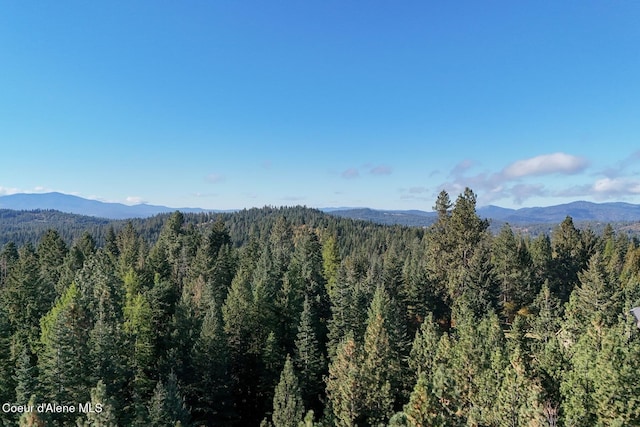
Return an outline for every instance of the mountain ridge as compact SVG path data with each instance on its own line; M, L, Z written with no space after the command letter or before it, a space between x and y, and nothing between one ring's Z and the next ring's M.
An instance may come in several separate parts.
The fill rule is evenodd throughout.
M47 193L22 193L0 196L0 209L23 210L50 210L102 218L115 219L144 218L153 216L161 213L172 212L178 210L187 213L214 212L215 211L198 208L173 208L165 206L144 204L126 205L121 203L105 202L57 192Z
M159 214L179 210L186 213L217 212L229 212L229 210L220 210L197 208L176 208L159 205L142 204L130 205L119 203L105 202L57 192L48 193L18 193L10 195L0 196L0 209L23 210L51 210L108 219L146 218ZM575 201L568 203L544 207L506 208L494 205L489 205L477 208L478 216L500 222L507 222L513 225L537 223L559 223L569 215L576 221L601 221L605 222L624 221L640 221L640 205L623 202L615 202L597 203L585 201ZM318 209L328 214L355 219L367 220L383 224L395 224L415 226L429 226L437 217L437 212L414 209L402 210L389 210L364 207L327 207Z

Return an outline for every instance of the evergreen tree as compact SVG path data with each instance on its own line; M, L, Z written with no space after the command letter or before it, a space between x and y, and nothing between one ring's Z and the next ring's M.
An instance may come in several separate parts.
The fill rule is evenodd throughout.
M349 333L360 335L360 330L358 310L358 285L347 277L347 272L341 269L339 275L333 294L332 294L330 307L332 315L328 325L328 337L329 341L328 346L328 353L330 357L334 357L339 342Z
M353 427L357 425L360 419L363 403L362 392L362 383L360 377L360 372L361 358L356 343L353 338L352 334L348 334L339 344L337 348L335 357L329 367L329 374L326 381L327 385L326 389L327 395L334 419L334 423L336 427Z
M12 331L4 308L0 304L0 402L9 402L13 401L15 385L13 377L14 366L13 365L11 355L11 343ZM25 402L25 400L21 400L20 402Z
M62 272L64 259L68 252L68 248L57 231L53 230L48 230L42 238L37 248L37 255L40 267L40 276L44 282L43 285L48 288L56 288L57 294L61 294L63 290L58 286ZM62 284L63 287L68 284Z
M378 286L370 307L368 320L364 338L363 355L359 376L363 391L362 414L366 419L368 425L376 426L387 422L393 413L394 399L395 394L398 390L392 386L397 386L400 368L398 362L397 353L393 352L388 329L389 309L390 302L383 286Z
M338 280L338 272L340 265L340 259L336 235L328 235L322 242L323 275L326 283L327 293L331 299Z
M33 411L25 412L20 416L18 424L21 427L46 427L52 424L50 418L47 414L38 413L36 410ZM32 395L28 402L28 406L32 407L35 409L37 405L39 401L36 395Z
M88 400L91 375L88 356L89 352L87 346L90 325L86 310L79 302L79 294L76 285L72 284L48 314L41 321L42 327L41 342L43 347L38 360L40 371L41 382L44 392L43 397L49 402L65 403L70 402L84 402ZM70 414L53 414L54 419L60 421L69 421Z
M9 381L7 384L15 383L15 401L20 403L29 401L32 396L38 392L38 371L36 363L36 357L32 354L29 346L25 343L18 343L17 347L19 347L16 363L15 373L13 378L13 382Z
M609 329L603 338L602 347L596 357L593 376L593 399L598 425L619 426L635 425L640 417L640 385L637 380L637 367L640 360L640 338L635 327L624 322L619 322L613 327ZM629 330L631 326L634 330Z
M413 427L424 427L428 426L437 427L447 425L445 417L441 410L436 398L431 391L431 384L425 372L420 372L417 382L411 394L409 402L404 407L403 413L406 417L406 425Z
M77 427L117 427L118 425L116 412L107 393L106 385L102 381L98 381L97 386L91 389L91 406L91 410L86 414L85 418L79 418L76 423Z
M531 267L532 263L527 249L522 240L517 240L510 226L505 224L498 235L494 240L492 261L496 278L500 286L500 303L506 318L511 321L518 310L530 304L537 293L536 287L532 283Z
M52 305L55 298L55 290L44 281L41 276L38 258L33 246L27 244L19 249L19 258L12 269L8 279L8 284L3 293L7 315L12 327L16 332L18 341L24 339L33 347L37 347L40 334L40 318L48 312Z
M189 411L186 409L184 401L180 392L177 379L173 371L169 376L167 382L158 381L148 407L150 425L157 427L174 427L179 423L184 426L188 425L190 417Z
M155 359L154 348L154 336L152 318L152 312L148 299L142 294L136 294L124 308L124 321L123 328L127 342L128 368L132 371L130 383L128 387L128 394L125 398L125 409L129 417L139 422L143 422L146 416L145 402L153 391L154 363Z
M0 254L0 288L3 289L6 287L9 274L14 264L18 261L19 257L18 249L14 242L10 241L4 245Z
M574 227L572 218L568 216L565 219L552 233L551 242L553 250L552 267L554 278L551 282L552 286L552 290L563 302L568 300L570 294L578 280L577 274L586 266L587 258L580 231Z
M301 394L306 407L319 410L322 399L323 390L322 375L325 369L325 360L320 350L314 327L313 316L311 310L311 305L307 296L305 298L303 308L298 329L297 338L295 342L296 349L294 362L299 374Z
M413 381L417 381L420 375L424 373L427 379L432 377L439 338L438 326L434 324L432 315L429 314L416 333L412 345L408 362L409 367L412 373L411 377Z
M587 270L579 274L580 285L574 289L566 309L567 322L566 327L573 336L574 340L593 323L609 326L613 324L619 309L615 295L616 289L608 282L606 273L600 253L596 253L591 259Z
M293 368L293 363L288 355L278 383L275 389L273 400L273 410L272 419L274 427L298 427L298 423L302 421L305 413L304 406L299 385L298 380Z
M231 379L229 367L229 355L220 308L214 302L210 306L204 318L199 336L193 348L194 378L189 392L194 418L213 425L228 424L233 418L233 403L231 397Z

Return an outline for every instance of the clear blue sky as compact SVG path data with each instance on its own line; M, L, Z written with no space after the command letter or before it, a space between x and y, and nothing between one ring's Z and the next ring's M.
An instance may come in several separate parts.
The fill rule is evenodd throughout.
M403 1L94 1L0 1L0 193L58 191L108 201L222 209L269 205L346 206L430 210L440 189L448 189L453 200L466 185L478 193L479 203L511 207L550 205L575 200L640 202L640 1Z

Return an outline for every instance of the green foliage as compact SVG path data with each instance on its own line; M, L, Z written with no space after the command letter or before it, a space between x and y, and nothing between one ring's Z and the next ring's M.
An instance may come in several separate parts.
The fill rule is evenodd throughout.
M42 318L41 323L42 332L41 337L42 348L39 353L38 365L43 392L43 397L49 402L85 402L89 398L90 364L87 347L90 321L85 308L80 303L78 290L74 283L70 285L65 293L47 315ZM65 413L51 415L54 419L62 421L69 420L71 414Z
M149 416L148 417L150 425L157 427L174 427L179 423L184 426L189 425L190 414L186 407L178 385L177 379L173 371L166 382L158 381L148 405Z
M95 387L91 389L91 396L90 405L91 410L87 413L84 419L79 418L76 423L77 427L117 427L118 425L116 414L114 408L108 395L105 384L100 380Z
M394 390L392 386L397 386L400 368L398 362L398 354L393 350L388 329L390 310L390 301L383 287L378 287L372 301L369 313L362 352L362 362L360 368L359 378L362 389L362 404L361 413L365 418L368 425L376 426L381 424L385 424L393 413L394 399Z
M296 348L294 362L299 375L302 396L306 407L319 409L322 400L323 392L323 387L322 376L325 371L325 360L323 355L320 351L316 332L314 328L313 315L310 302L307 296L304 301L303 308L298 329L297 337L295 343Z
M305 412L297 377L294 371L291 357L287 356L279 381L275 389L273 400L273 408L272 419L274 427L298 427L298 425L303 419Z
M327 380L327 395L333 414L335 425L338 427L355 427L362 414L363 398L362 382L360 376L361 356L352 335L348 334L340 343L337 348L335 357L329 367L329 374Z
M103 403L105 410L99 414L31 414L2 416L11 425L190 425L277 425L314 426L392 425L396 426L635 425L640 413L635 377L640 356L639 333L627 310L640 304L640 242L607 228L601 237L589 230L579 231L569 217L551 234L528 239L505 227L493 238L475 210L475 194L468 189L452 203L445 191L436 200L437 222L428 229L389 227L331 217L313 209L268 207L225 214L171 214L86 229L72 237L63 229L37 234L37 250L22 238L0 250L0 398L25 404L29 399Z

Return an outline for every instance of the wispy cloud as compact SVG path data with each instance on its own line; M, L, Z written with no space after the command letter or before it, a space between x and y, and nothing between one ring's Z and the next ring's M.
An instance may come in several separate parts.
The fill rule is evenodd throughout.
M628 169L633 166L640 164L640 150L639 150L632 153L621 161L612 166L608 167L598 173L604 176L610 178L617 178L623 176L628 173Z
M522 204L526 200L533 197L542 197L548 195L548 193L543 184L516 184L511 187L507 190L508 194L512 197L516 204Z
M350 168L342 172L341 176L346 179L353 179L359 177L359 171L355 168Z
M208 193L194 192L196 193L191 193L191 195L198 198L202 198L213 197L218 196L218 193Z
M498 172L485 171L474 174L468 173L478 165L470 160L465 160L456 165L449 174L450 181L442 183L439 187L453 193L458 193L463 191L465 187L473 188L478 194L479 204L488 204L500 199L510 199L517 204L521 204L528 199L534 197L540 197L557 195L538 182L521 182L525 180L529 180L535 177L539 178L552 175L574 175L585 171L589 164L586 158L560 152L517 160L507 165Z
M227 178L223 175L218 173L210 173L210 174L206 176L206 181L208 181L210 183L218 183L223 181Z
M622 196L627 195L636 195L640 194L640 180L625 178L617 178L613 179L609 178L603 178L598 180L592 185L591 190L597 195L605 195L609 196L616 195Z
M57 191L61 193L79 195L79 193L68 192L57 190L44 186L36 186L31 189L22 189L14 187L8 187L0 186L0 195L8 195L20 193L32 194L35 193L44 193L53 192Z
M461 175L462 174L475 165L475 164L476 163L469 159L465 159L454 167L451 172L450 175L455 176Z
M17 188L13 187L8 187L0 186L0 195L9 195L18 193L21 191Z
M392 168L386 165L379 165L370 169L370 173L374 175L390 175L392 172Z
M518 178L528 176L535 176L559 173L560 174L575 174L584 170L588 165L587 160L581 157L571 155L559 152L558 153L548 154L517 161L509 165L502 171L502 175L506 178Z
M421 186L415 186L417 187L412 187L408 189L408 192L412 194L420 194L425 193L429 190L425 187Z

